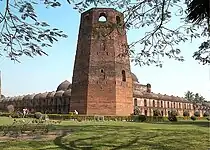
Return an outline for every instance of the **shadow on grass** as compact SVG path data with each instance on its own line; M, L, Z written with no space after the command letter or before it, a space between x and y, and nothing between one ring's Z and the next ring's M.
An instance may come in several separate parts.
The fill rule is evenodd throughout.
M190 124L205 127L209 127L209 122L201 121L182 121L178 122L150 123L127 123L129 124L119 122L111 123L107 122L101 123L96 123L88 124L89 122L82 124L80 123L72 125L55 125L55 128L52 128L53 131L57 130L58 131L62 130L62 133L58 135L55 139L39 145L38 142L27 142L28 146L41 150L55 149L70 150L99 150L103 149L108 150L113 150L130 149L135 150L139 149L168 150L183 150L185 146L190 150L198 149L201 150L207 149L207 144L209 143L205 139L208 137L207 128L202 128L198 130L191 126L184 126ZM51 145L55 147L53 148L45 147L47 145ZM172 129L169 127L174 125L176 125ZM154 125L157 124L164 124L167 126L161 125ZM1 146L6 146L7 144L5 143ZM34 145L38 144L39 146ZM180 126L183 125L183 127ZM167 129L164 128L167 127Z
M68 147L67 144L63 144L62 142L62 138L66 136L67 135L66 133L64 134L63 135L58 137L54 140L54 144L58 146L60 146L58 147L64 150L74 150L80 148L78 149L85 150L91 150L96 148L95 146L91 144L87 145L83 145L77 144L75 143L80 143L85 141L88 140L100 140L101 136L94 136L87 138L83 138L74 140L69 142ZM108 143L100 144L100 147L97 147L100 149L101 146L106 147L115 147L110 150L119 150L123 148L128 148L134 144L138 142L139 137L135 137L132 141L131 139L130 141L119 146L115 146L110 143Z
M62 143L62 138L68 135L69 132L67 131L63 131L63 133L59 136L54 139L53 143L61 148L61 149L66 150L74 150L70 148L69 147Z

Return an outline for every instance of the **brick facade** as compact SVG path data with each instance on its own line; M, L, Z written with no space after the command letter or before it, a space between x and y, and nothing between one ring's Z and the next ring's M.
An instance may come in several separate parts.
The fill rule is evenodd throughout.
M132 113L133 109L133 105L132 98L133 94L132 89L132 79L131 75L130 66L129 55L123 56L120 55L126 52L127 39L125 30L122 25L123 23L123 14L113 9L98 9L92 9L86 12L81 15L81 19L78 40L77 50L76 54L72 82L72 86L70 106L71 111L77 110L81 114L86 114L91 115L95 114L108 115L128 115ZM122 31L118 31L118 28L113 28L112 24L118 24ZM102 22L98 19L102 17L106 18L106 21Z
M65 113L74 112L76 109L80 114L93 115L117 115L126 116L133 113L134 107L138 107L140 110L142 115L147 115L152 116L155 109L160 109L162 116L168 116L169 111L176 110L181 117L184 111L188 111L192 116L196 110L202 116L205 111L210 111L210 104L193 104L183 98L179 97L153 93L150 84L144 85L140 84L137 77L130 71L130 63L126 47L127 43L126 34L123 24L123 14L113 9L101 8L87 10L81 16L81 21L79 30L78 41L72 80L72 84L67 80L63 82L58 86L56 91L33 94L11 97L2 97L0 100L0 111L7 111L7 106L11 104L14 105L16 111L22 111L23 108L28 108L30 112L55 113ZM104 17L105 21L101 22L100 17ZM1 78L0 80L0 96L1 94Z

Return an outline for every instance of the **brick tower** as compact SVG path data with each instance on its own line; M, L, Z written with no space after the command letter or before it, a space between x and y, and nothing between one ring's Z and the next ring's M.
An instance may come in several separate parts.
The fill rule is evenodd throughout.
M113 9L107 8L93 8L81 14L80 28L79 31L77 49L75 59L73 75L72 80L72 86L70 106L70 111L78 110L79 114L96 115L130 115L133 111L133 103L132 96L133 98L132 81L129 57L128 55L121 55L126 53L127 49L127 39L125 30L123 24L123 14ZM103 18L105 20L100 20Z

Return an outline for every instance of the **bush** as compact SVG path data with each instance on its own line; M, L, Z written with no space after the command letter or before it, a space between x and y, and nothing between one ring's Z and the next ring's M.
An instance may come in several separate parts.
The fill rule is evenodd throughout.
M210 121L210 117L209 115L206 119L209 121Z
M178 114L179 113L175 110L173 110L170 112L170 116L177 116Z
M42 119L45 120L49 120L49 118L47 114L42 114Z
M191 120L195 121L196 119L196 117L195 116L191 116Z
M42 113L41 112L37 112L34 114L34 118L39 119L42 117Z
M189 112L188 111L184 111L183 114L184 117L188 117L189 116Z
M208 117L210 115L209 112L206 111L203 115L204 117Z
M73 112L69 112L69 115L72 116L75 114Z
M161 114L160 110L156 109L153 111L153 116L161 116Z
M168 120L172 122L177 122L177 117L173 115L172 115L168 117Z
M134 115L140 115L141 112L138 106L135 106L134 109Z
M146 118L146 122L163 122L164 120L165 119L161 116L147 116Z
M12 105L8 105L7 108L8 111L11 115L14 111L14 106Z
M200 117L200 112L196 111L194 114L194 116L199 117Z
M134 115L132 120L135 122L143 122L147 120L145 119L147 119L145 115Z

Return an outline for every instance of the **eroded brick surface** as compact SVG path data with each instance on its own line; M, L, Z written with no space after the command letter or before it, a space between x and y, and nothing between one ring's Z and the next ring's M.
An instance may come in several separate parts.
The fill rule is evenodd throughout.
M81 114L85 114L92 115L96 114L101 115L130 115L133 110L133 103L132 99L133 95L132 85L132 80L130 68L130 64L128 55L122 56L121 55L126 53L127 37L124 29L122 25L123 23L123 15L119 12L112 9L91 9L81 15L81 20L79 33L78 40L77 50L75 60L72 83L72 88L70 106L70 111L77 110ZM99 22L98 18L102 15L106 17L106 22ZM113 29L113 24L117 24L119 25L118 29L116 28ZM124 72L126 81L123 81L123 73Z

